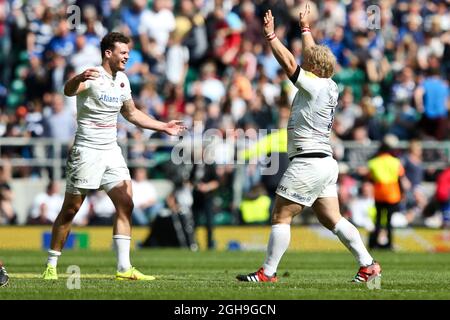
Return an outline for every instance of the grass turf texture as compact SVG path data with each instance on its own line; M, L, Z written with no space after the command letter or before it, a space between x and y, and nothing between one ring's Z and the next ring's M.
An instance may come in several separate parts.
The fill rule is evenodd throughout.
M60 278L56 281L45 281L40 279L40 275L43 271L46 253L42 251L2 251L0 255L10 275L10 285L0 289L0 301L4 299L164 299L171 300L250 299L254 300L265 299L275 300L324 299L450 299L450 254L433 254L374 252L374 256L381 262L383 269L383 276L380 290L369 290L365 284L354 284L349 282L357 271L357 266L349 253L327 252L308 253L302 252L287 252L278 268L279 282L275 284L265 283L241 283L234 279L237 273L247 273L255 271L264 259L264 252L192 252L184 250L163 249L133 251L132 260L135 266L144 273L155 275L158 279L148 282L124 281L114 281L115 259L112 252L102 251L65 251L60 259L58 270ZM66 285L69 275L65 273L69 265L78 265L81 270L81 290L69 290Z

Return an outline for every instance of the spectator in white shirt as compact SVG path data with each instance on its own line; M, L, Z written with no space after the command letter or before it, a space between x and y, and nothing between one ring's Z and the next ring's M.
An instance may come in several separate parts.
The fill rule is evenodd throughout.
M89 196L91 203L93 214L89 222L90 225L103 225L105 226L113 224L113 218L115 214L116 210L113 203L106 193L100 190L96 190L93 194Z
M190 89L190 94L194 96L197 91L202 96L208 99L213 102L220 102L223 97L225 96L226 92L224 85L222 81L218 79L217 73L217 69L216 65L212 62L206 62L201 68L201 79L193 83Z
M145 168L135 168L132 180L133 197L134 209L132 214L132 218L134 223L140 225L147 225L151 222L154 217L163 206L162 203L158 202L157 191L153 184L149 181L147 176L147 172Z
M142 48L145 53L148 53L149 37L156 41L159 54L164 54L169 39L169 35L175 28L175 18L172 12L166 4L166 0L154 0L152 10L145 10L141 17L139 28L140 39L142 44Z
M189 56L189 51L187 47L182 44L182 39L179 34L175 33L171 33L169 44L166 56L166 76L170 83L177 85L183 85L184 83L186 74L188 70Z
M32 206L30 210L28 221L29 224L52 224L58 215L63 202L63 197L60 193L60 184L56 181L50 181L47 186L46 192L38 194L34 200Z
M78 35L76 39L76 53L71 57L70 62L74 68L77 75L82 72L88 68L94 66L101 64L101 54L99 48L87 42L85 35Z
M54 93L52 97L51 113L44 119L46 135L47 137L54 138L63 143L68 143L72 142L76 129L76 122L74 117L72 111L64 105L64 98L62 94L58 93Z
M359 196L355 198L350 202L349 207L351 214L351 220L356 226L365 228L368 232L372 232L375 227L372 218L375 211L375 202L373 194L373 185L369 182L363 182L360 188Z

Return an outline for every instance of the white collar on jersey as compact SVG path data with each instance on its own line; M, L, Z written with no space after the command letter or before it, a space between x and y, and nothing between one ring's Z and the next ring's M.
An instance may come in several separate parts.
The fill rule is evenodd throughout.
M108 78L112 80L115 80L117 76L117 73L115 77L114 77L109 73L105 70L103 66L100 66L101 69L106 76Z

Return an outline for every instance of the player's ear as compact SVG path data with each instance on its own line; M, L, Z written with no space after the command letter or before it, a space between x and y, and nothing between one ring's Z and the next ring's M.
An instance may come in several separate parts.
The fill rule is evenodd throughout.
M112 50L108 49L106 50L105 51L105 56L108 58L110 58L112 54Z

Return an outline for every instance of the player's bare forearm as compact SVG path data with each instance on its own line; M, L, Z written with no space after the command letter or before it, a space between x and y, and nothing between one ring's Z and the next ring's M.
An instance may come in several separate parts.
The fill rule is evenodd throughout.
M270 9L265 13L264 20L264 33L274 55L276 59L280 65L290 78L294 74L297 68L297 63L293 55L282 43L276 36L275 31L275 27L274 18Z
M146 129L154 130L159 131L164 131L165 123L152 118L135 107L135 105L132 99L125 101L123 105L121 110L121 114L125 117L125 119L137 126Z
M86 89L84 82L88 80L94 80L99 77L99 73L97 69L93 68L88 68L88 69L67 81L64 87L64 94L67 96L72 96L76 95L82 91Z
M80 78L79 75L77 75L67 81L64 87L64 94L67 96L72 96L76 95L81 83L82 83Z
M136 108L132 98L124 102L121 110L121 114L129 121L139 127L146 129L156 130L175 136L180 134L187 129L182 123L183 122L178 120L174 120L167 122L162 122L152 118L146 114Z
M422 87L418 87L414 92L414 99L416 106L417 111L421 113L423 112L423 101L424 91Z
M302 36L302 47L306 49L307 48L311 47L315 45L315 42L311 33L303 33Z
M293 55L283 44L277 37L269 42L270 46L275 57L278 62L285 72L290 77L294 74L297 68L297 63Z

